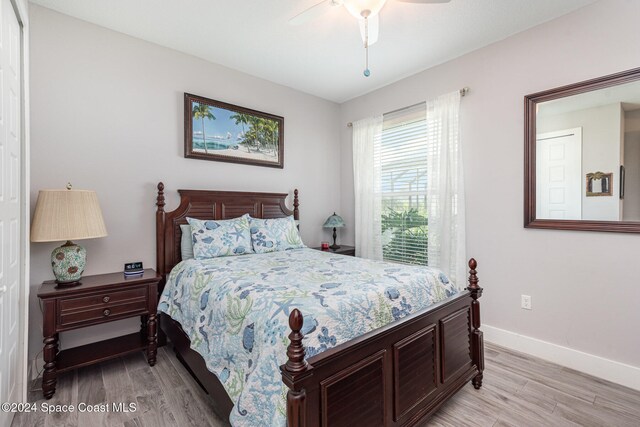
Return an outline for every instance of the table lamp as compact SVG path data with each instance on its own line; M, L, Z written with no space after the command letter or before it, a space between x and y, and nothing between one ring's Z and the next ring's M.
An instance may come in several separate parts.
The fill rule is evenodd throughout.
M333 228L333 245L329 247L334 250L340 249L340 246L336 244L337 233L335 229L345 227L344 220L338 215L334 211L334 214L329 217L324 223L323 228Z
M86 265L86 249L70 241L76 240L105 237L107 233L99 203L95 192L87 190L72 190L69 183L67 189L55 190L40 190L37 200L31 228L31 242L67 241L63 245L54 249L51 255L51 264L58 287L78 286Z

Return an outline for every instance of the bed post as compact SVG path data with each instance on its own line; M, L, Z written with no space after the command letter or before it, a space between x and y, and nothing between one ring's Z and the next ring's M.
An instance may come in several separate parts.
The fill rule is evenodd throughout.
M307 378L310 373L309 367L305 359L305 351L302 343L303 335L301 331L303 324L303 317L301 313L298 309L294 309L289 316L289 326L292 332L289 335L290 343L287 348L287 355L288 359L281 369L284 383L289 387L287 395L287 427L304 427L306 424L305 420L306 406L306 392L300 383L303 379Z
M164 288L165 273L165 241L164 237L165 219L165 215L164 208L165 204L164 191L164 184L160 181L157 186L157 199L156 204L157 208L156 217L156 265L157 273L162 277L163 281L159 287ZM159 288L159 292L163 291Z
M294 192L294 199L293 203L294 211L293 209L294 220L299 220L299 204L298 193L298 189L295 189Z
M481 388L482 384L484 365L484 355L483 332L479 330L481 325L480 320L480 304L478 300L481 297L483 289L478 284L479 281L476 273L477 263L475 259L471 258L468 264L470 269L469 274L469 285L467 289L471 294L472 301L471 306L472 329L471 336L471 346L473 362L479 372L472 380L473 386L477 389Z

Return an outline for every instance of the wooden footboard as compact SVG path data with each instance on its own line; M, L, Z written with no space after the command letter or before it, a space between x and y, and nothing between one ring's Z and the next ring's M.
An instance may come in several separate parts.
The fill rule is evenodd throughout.
M462 293L403 320L371 332L306 360L302 340L303 315L296 308L289 317L291 331L286 364L281 366L282 377L289 390L287 396L287 422L289 427L344 426L411 426L428 418L452 395L471 380L476 388L481 388L484 365L483 337L480 329L480 311L478 299L482 293L476 273L477 262L472 258L469 263L470 273L468 288Z

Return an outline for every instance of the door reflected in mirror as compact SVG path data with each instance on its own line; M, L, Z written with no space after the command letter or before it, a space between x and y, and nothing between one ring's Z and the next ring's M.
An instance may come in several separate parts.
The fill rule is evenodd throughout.
M535 102L535 219L609 221L640 221L640 80L541 102Z

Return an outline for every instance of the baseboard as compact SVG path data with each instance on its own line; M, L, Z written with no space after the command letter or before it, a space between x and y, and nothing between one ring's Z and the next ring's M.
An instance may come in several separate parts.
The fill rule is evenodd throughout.
M640 391L640 368L604 358L573 349L501 329L486 325L482 325L481 329L484 333L485 341L511 349L532 355L551 362L618 384Z

